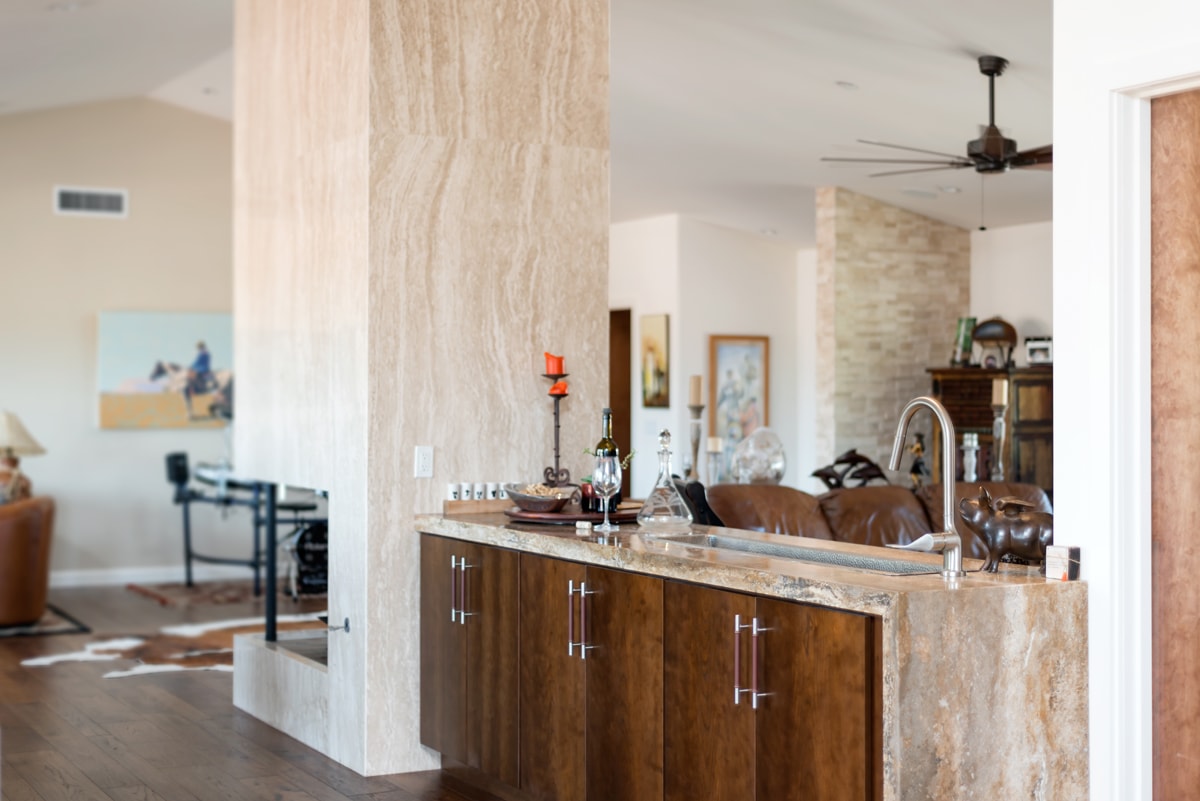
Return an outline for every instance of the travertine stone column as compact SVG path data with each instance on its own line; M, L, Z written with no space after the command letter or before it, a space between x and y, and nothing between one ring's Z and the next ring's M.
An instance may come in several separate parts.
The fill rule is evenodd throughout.
M237 13L236 226L237 469L271 480L330 489L330 616L352 618L352 634L330 636L328 754L365 774L410 770L437 764L418 743L418 542L410 522L415 513L438 510L446 481L536 480L551 459L552 423L541 351L565 354L571 394L563 406L563 463L577 477L587 470L581 449L593 440L607 391L608 11L607 1L342 0L303 4L282 0L239 0ZM414 446L435 446L434 479L412 478Z

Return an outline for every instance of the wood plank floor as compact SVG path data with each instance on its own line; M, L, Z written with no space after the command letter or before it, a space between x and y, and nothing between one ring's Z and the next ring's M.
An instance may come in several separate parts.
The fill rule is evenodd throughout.
M165 673L103 680L114 662L68 663L38 668L21 667L21 660L35 656L77 650L93 638L150 632L171 623L211 621L262 614L262 602L165 608L120 587L52 590L49 602L93 628L92 635L59 635L0 639L0 800L5 801L210 801L492 801L492 797L464 787L441 770L365 778L233 707L231 674L208 671ZM323 609L325 601L280 599L279 614Z

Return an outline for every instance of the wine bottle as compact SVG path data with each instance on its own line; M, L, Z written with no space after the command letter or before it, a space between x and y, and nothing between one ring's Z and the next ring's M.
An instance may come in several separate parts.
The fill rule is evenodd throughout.
M608 456L619 456L618 450L615 441L612 437L612 413L611 408L605 407L602 412L602 436L594 448L594 454L597 457Z
M612 435L612 409L606 406L602 412L602 435L593 450L595 457L608 456L619 458L619 450ZM615 494L608 499L609 513L615 512L622 499L619 487ZM596 512L603 512L604 499L597 495L594 500Z

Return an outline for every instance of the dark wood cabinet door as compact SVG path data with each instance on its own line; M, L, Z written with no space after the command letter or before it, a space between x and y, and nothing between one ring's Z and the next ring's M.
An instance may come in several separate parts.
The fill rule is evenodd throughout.
M585 635L589 647L586 658L586 708L587 798L591 801L603 799L638 801L660 801L663 791L663 581L659 578L588 566Z
M517 553L483 545L464 545L466 560L463 610L466 614L466 756L466 764L512 786L518 785L518 603L519 559Z
M585 662L577 656L568 656L569 628L568 608L577 607L578 598L569 602L568 583L574 580L576 588L585 580L585 566L522 552L519 557L520 571L519 764L520 788L533 798L548 801L584 801L585 778Z
M758 637L758 689L766 694L757 702L756 798L774 801L867 801L875 796L875 729L881 722L876 706L874 617L783 601L761 598L756 600L759 625L768 629Z
M423 744L455 760L465 761L467 754L465 730L466 724L466 706L465 637L464 628L451 613L455 605L456 572L451 569L451 555L456 558L464 552L466 543L424 534L421 538L420 642L421 647L420 664L421 689L420 710L420 739Z
M668 581L664 585L664 801L751 801L755 791L755 714L745 692L734 705L735 686L749 686L750 636L746 629L735 639L734 626L735 614L748 627L756 610L754 597L700 586ZM738 671L735 675L735 642L740 642Z

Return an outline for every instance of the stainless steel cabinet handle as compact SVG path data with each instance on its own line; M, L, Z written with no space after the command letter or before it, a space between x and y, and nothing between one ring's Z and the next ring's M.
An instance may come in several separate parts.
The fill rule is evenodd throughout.
M761 627L756 616L752 621L752 656L751 703L752 709L757 710L759 705L759 699L768 696L768 692L760 692L758 684L759 676L759 641L760 634L772 630L769 628Z
M451 593L450 618L452 623L456 622L458 611L457 606L458 592L457 581L458 583L457 561L457 557L453 554L450 561L451 579Z
M458 616L460 625L465 625L467 617L476 615L474 613L465 611L467 608L467 577L466 570L476 566L467 563L464 556L459 562L459 593Z
M568 591L568 656L574 656L574 650L576 646L582 646L582 642L575 642L575 622L574 601L575 589L573 580L569 580Z
M596 594L586 589L586 582L581 582L577 590L573 580L569 580L568 587L568 656L575 656L575 648L579 648L579 657L585 660L587 651L596 647L586 644L586 596ZM580 597L579 602L579 640L575 640L575 608L574 597L577 593Z
M586 588L586 582L581 582L580 589L580 637L581 659L586 659L588 651L596 648L597 646L587 644L588 639L587 628L587 597L596 594L595 591L588 591Z
M740 614L735 614L734 625L734 656L733 660L734 684L734 705L740 705L740 695L752 691L741 687L741 664L740 660L741 642L741 630L751 628L751 624L742 624Z

